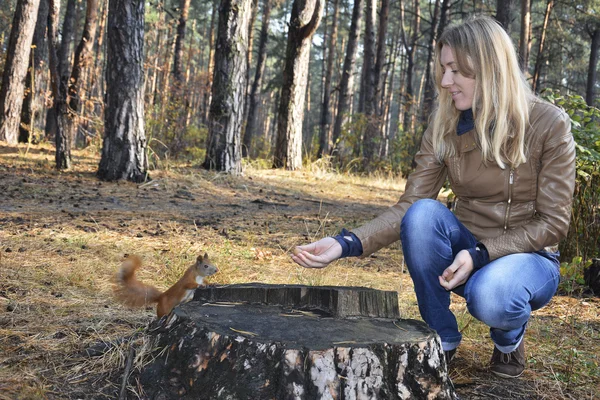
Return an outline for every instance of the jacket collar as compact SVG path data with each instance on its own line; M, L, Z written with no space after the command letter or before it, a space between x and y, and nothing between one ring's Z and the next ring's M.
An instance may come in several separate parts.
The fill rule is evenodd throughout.
M473 129L474 129L474 122L472 108L461 112L457 126L457 135L461 135Z

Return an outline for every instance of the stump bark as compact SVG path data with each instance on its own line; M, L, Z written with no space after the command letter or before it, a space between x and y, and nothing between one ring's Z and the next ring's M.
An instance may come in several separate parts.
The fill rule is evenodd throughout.
M193 301L175 309L171 314L151 324L149 331L153 361L129 380L150 399L360 399L454 399L455 395L449 379L441 343L436 333L420 321L357 315L353 310L352 317L334 318L348 310L362 309L372 315L372 308L358 306L369 302L350 301L351 307L345 307L340 299L378 298L377 305L391 294L363 288L351 288L261 285L255 284L199 289ZM240 302L243 292L249 296L250 302Z

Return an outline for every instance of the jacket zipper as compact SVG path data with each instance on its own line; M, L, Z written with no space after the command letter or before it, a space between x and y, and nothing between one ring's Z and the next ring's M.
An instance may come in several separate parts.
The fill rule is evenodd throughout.
M508 227L508 222L511 205L512 199L512 191L514 180L514 168L510 169L509 177L508 198L505 217L504 222L504 231L505 233Z

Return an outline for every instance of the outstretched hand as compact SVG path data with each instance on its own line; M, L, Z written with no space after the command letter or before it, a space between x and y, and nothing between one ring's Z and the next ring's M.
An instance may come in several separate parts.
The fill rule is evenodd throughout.
M456 256L452 264L445 269L439 279L439 284L447 290L451 290L465 283L473 270L473 261L470 253L466 250L461 250Z
M295 247L291 257L293 261L302 266L308 268L323 268L333 261L339 258L342 253L342 248L336 239L329 237L325 237L325 238L307 245L299 246Z

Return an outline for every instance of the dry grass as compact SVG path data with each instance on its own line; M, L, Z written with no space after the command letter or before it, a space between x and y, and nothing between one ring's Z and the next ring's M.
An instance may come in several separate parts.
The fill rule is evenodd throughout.
M363 178L331 172L317 164L305 171L262 170L248 165L242 178L204 171L187 165L169 165L168 171L153 171L151 182L142 185L98 182L94 175L98 161L96 150L75 151L74 170L63 174L53 170L53 151L49 146L13 147L0 144L0 367L0 399L115 398L131 344L143 349L145 337L140 333L153 318L153 310L129 310L112 301L111 279L125 253L140 254L146 264L139 276L143 280L164 289L174 282L199 253L208 252L221 271L207 281L220 284L250 282L359 286L398 291L402 316L419 319L412 283L404 267L401 253L395 246L378 252L373 258L340 260L324 270L307 270L292 263L288 254L292 247L367 221L399 198L405 182L384 177ZM492 378L485 369L492 349L487 328L467 314L463 300L455 296L453 306L465 337L451 372L462 398L559 398L592 399L599 394L600 306L599 300L556 296L549 306L533 314L527 335L528 369L521 379L510 383ZM139 351L133 367L144 361Z

